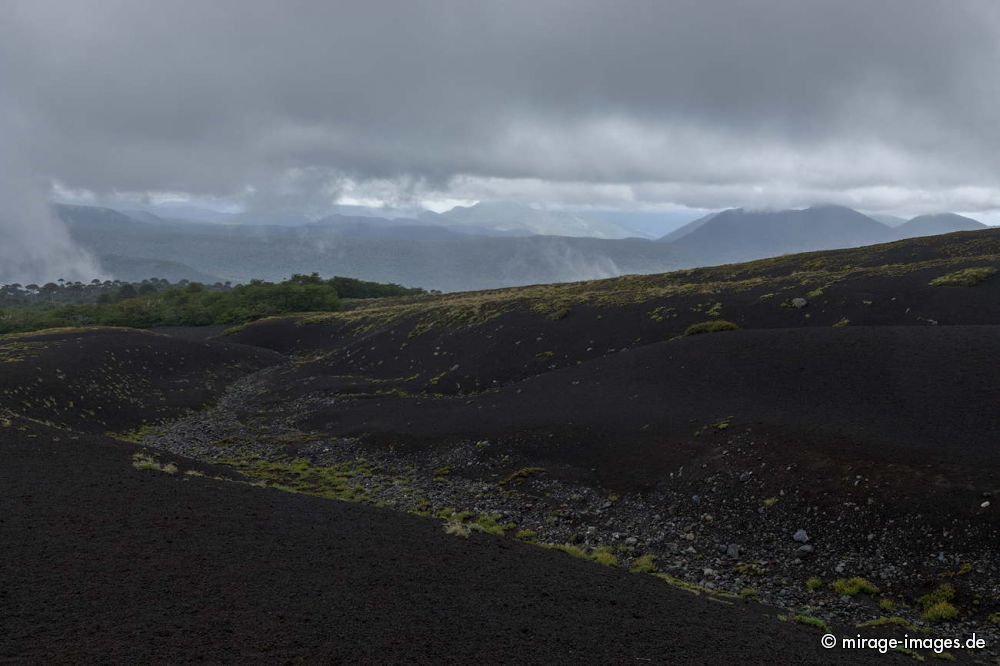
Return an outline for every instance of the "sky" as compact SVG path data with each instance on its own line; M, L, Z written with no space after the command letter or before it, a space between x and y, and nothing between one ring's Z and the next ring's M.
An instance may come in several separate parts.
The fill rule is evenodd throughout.
M512 200L543 207L651 211L734 207L800 207L822 202L906 215L950 210L991 221L1000 208L1000 5L992 0L736 0L715 2L654 0L399 0L317 1L294 0L4 0L0 5L0 170L2 199L12 200L9 183L32 181L31 191L89 201L192 200L257 211L290 210L320 214L336 202L439 208L482 200ZM3 202L0 224L5 235L19 225L39 226L37 202L14 214Z

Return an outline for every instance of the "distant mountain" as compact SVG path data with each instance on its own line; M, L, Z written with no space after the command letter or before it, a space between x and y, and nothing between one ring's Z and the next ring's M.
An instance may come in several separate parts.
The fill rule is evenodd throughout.
M692 209L684 209L655 211L639 211L592 209L585 212L588 217L617 224L638 237L656 239L684 225L701 216L698 212Z
M673 242L683 237L700 228L713 219L718 214L717 212L706 215L688 223L661 237L657 241L664 242Z
M974 231L988 228L988 226L974 219L951 213L923 215L911 219L896 229L904 237L914 237L935 235L960 231Z
M335 214L314 222L294 226L225 224L161 219L150 215L128 216L114 210L81 206L56 206L76 242L99 258L112 276L131 280L156 277L214 282L283 279L294 273L314 272L449 291L472 290L664 272L680 268L716 265L804 251L853 247L897 240L904 237L984 226L960 216L930 216L929 221L918 218L895 230L851 209L838 206L818 206L802 210L762 211L731 209L701 217L657 241L637 238L614 239L525 234L514 229L492 230L473 219L462 224L447 216L389 219ZM486 213L474 213L497 221Z
M520 204L508 202L481 202L469 207L456 207L444 213L425 212L420 215L420 220L452 227L458 230L489 232L501 235L546 235L572 237L584 237L609 239L635 237L635 233L616 223L564 211L541 210Z
M445 227L429 224L416 219L388 219L364 216L338 215L328 216L307 226L318 233L331 232L344 237L361 238L378 238L404 240L437 240L453 239L465 235Z
M165 261L191 268L190 280L207 274L212 282L222 279L241 283L253 279L280 280L294 273L313 272L450 291L455 291L604 278L630 273L656 273L690 265L672 245L633 238L617 240L547 236L496 237L455 232L450 228L411 221L335 216L302 226L253 226L189 222L161 224L139 221L112 210L62 205L56 209L79 244L95 254L137 261L128 265L129 276L149 271L147 277L164 277Z
M907 223L907 219L889 214L869 213L867 216L887 226L895 228Z
M134 216L138 219L150 219L142 214L147 214L159 219L192 221L197 222L216 222L223 223L227 222L233 217L234 213L215 210L177 202L168 202L159 204L152 204L131 208L122 208L121 212L130 216Z
M899 236L891 229L852 209L840 206L824 205L799 210L765 211L749 211L742 209L730 209L696 221L688 225L691 229L670 244L684 250L685 255L698 258L703 263L724 263L805 251L854 247L895 240Z

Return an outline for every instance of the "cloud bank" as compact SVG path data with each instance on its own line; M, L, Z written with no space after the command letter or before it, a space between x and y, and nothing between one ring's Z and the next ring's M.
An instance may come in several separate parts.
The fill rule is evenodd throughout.
M558 0L475 3L453 0L339 2L235 0L171 3L148 0L12 0L0 6L0 67L6 110L26 120L34 172L67 187L101 194L167 192L235 199L251 207L319 209L343 195L392 203L500 198L550 205L634 208L668 204L710 209L731 206L803 206L825 200L875 211L1000 210L1000 77L1000 5L992 1L882 0L772 0L712 2Z

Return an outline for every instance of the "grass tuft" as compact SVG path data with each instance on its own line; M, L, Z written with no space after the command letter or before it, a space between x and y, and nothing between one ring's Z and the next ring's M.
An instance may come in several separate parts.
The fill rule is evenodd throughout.
M954 620L958 615L958 611L949 601L939 601L925 608L922 617L925 621L933 623Z
M471 532L470 528L466 524L459 522L449 522L444 525L444 533L463 538L467 538L470 536Z
M608 547L597 547L591 552L589 559L601 565L612 567L618 567L618 562L617 557L612 553Z
M879 589L869 581L860 577L853 577L848 579L838 579L830 583L831 589L840 596L856 596L860 594L871 595L875 595L879 593Z
M654 573L657 569L655 563L656 559L655 556L647 554L639 557L634 560L629 570L632 573Z
M955 597L955 589L951 584L943 583L930 593L921 597L916 601L924 610L940 602L951 602Z
M683 335L688 336L727 331L738 330L739 326L731 322L724 320L711 320L691 325L684 331Z
M819 618L812 616L801 614L795 615L778 615L779 619L784 622L789 622L811 627L818 629L826 633L830 633L830 627L826 622Z
M997 269L992 267L975 267L961 270L941 276L930 281L930 286L950 286L971 287L980 283L989 278L997 272Z

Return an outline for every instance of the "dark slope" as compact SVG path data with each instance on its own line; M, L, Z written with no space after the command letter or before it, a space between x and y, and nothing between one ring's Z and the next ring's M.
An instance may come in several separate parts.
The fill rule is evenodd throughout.
M733 209L719 213L703 224L675 241L674 245L689 255L698 258L701 265L742 261L794 252L863 246L891 240L899 237L885 226L854 210L838 206L817 206L807 209L770 212L757 212Z
M726 319L746 329L882 325L991 324L1000 321L1000 279L990 279L972 288L932 287L931 280L970 266L1000 266L1000 230L898 242L869 248L790 256L747 264L586 283L386 301L346 313L270 319L250 325L227 339L270 348L283 353L322 354L322 372L384 379L409 378L400 388L449 394L481 391L622 350L678 337L691 325L713 319ZM794 307L793 300L802 299L804 307Z
M961 231L974 231L988 229L987 225L970 218L950 213L945 214L923 215L914 218L896 228L898 233L904 237L911 237L928 236L951 233Z
M982 491L996 491L993 471L1000 462L994 435L1000 431L1000 413L991 407L1000 403L1000 327L863 327L730 332L656 343L536 377L498 391L451 398L400 398L389 395L350 400L348 394L328 408L318 408L305 421L306 428L347 435L369 434L380 441L432 442L460 438L500 438L534 458L588 475L588 469L602 484L625 490L649 488L686 463L699 448L696 431L726 419L732 432L747 428L771 441L779 460L803 462L820 455L861 466L901 462L912 468L958 469L953 482L966 484L969 508ZM289 376L275 377L275 384L310 392L320 385L303 379L310 371L300 367ZM909 492L922 493L918 477Z
M211 402L235 379L280 361L281 355L267 350L222 342L196 342L130 329L56 329L38 333L0 337L0 406L30 417L89 432L111 432L123 434L200 408Z
M133 447L94 436L78 436L15 419L0 429L0 627L0 660L15 663L286 663L290 662L411 663L800 663L880 663L893 658L865 650L824 652L816 630L778 622L773 611L754 605L727 606L669 587L649 577L631 575L511 541L474 535L468 541L445 535L437 522L381 510L206 479L136 470L128 463ZM178 459L183 471L193 463Z
M546 467L556 477L624 490L649 490L692 459L710 463L714 444L695 434L726 420L729 434L749 432L765 441L768 460L821 468L823 473L788 480L836 496L842 473L859 466L880 479L889 511L916 511L929 507L940 522L953 520L945 505L964 512L979 505L982 493L997 492L991 473L999 461L993 441L1000 419L990 406L998 402L1000 279L992 278L972 287L933 287L932 279L970 267L997 265L999 233L987 231L899 242L875 247L792 256L746 264L600 282L401 300L345 313L263 321L244 328L231 339L298 355L296 363L269 376L263 400L246 407L300 413L303 429L362 437L378 450L400 443L414 450L482 439L500 440L519 465ZM692 323L725 319L751 330L677 339Z

